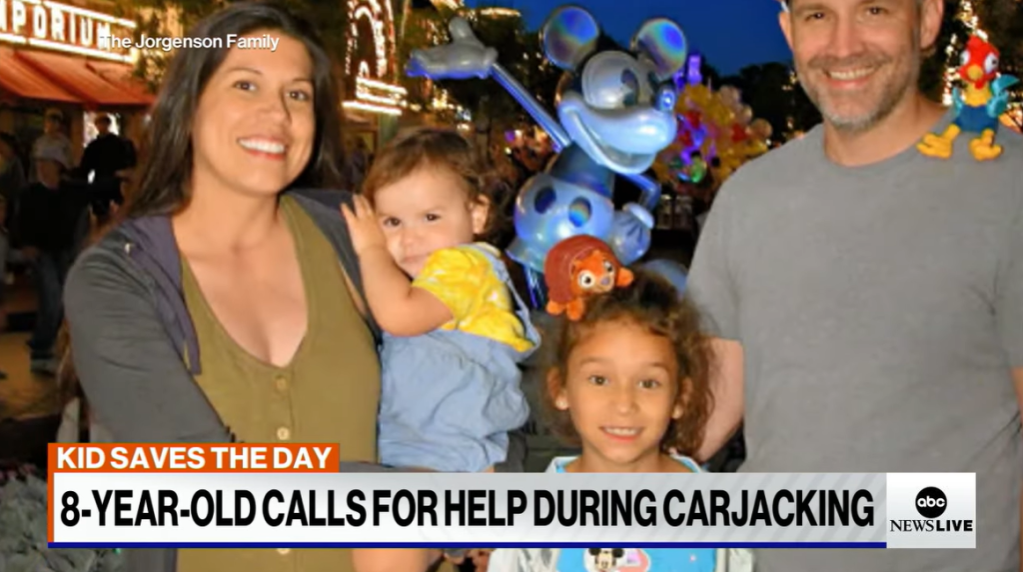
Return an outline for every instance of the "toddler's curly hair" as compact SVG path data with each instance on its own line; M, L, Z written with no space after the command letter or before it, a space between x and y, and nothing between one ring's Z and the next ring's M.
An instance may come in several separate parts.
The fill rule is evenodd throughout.
M375 158L361 188L361 193L373 204L376 193L382 188L392 184L425 167L438 167L448 169L464 181L464 189L470 202L478 201L482 198L489 202L488 217L484 231L478 238L491 243L502 235L510 224L507 208L511 193L510 188L487 158L476 150L470 141L452 129L432 127L418 127L401 133L382 148Z

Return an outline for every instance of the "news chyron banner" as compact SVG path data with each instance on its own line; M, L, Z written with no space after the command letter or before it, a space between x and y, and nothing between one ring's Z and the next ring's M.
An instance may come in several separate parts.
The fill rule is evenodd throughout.
M975 474L685 474L480 474L339 472L339 450L336 444L49 445L49 544L53 548L228 547L294 548L357 547L466 547L747 548L976 548Z

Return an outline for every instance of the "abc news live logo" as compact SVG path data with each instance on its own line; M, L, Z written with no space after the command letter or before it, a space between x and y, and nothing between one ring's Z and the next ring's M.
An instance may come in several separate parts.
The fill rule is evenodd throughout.
M937 487L925 487L916 495L915 506L916 510L925 520L912 519L890 520L890 532L972 532L974 528L974 520L940 520L939 518L945 513L948 503L945 493Z

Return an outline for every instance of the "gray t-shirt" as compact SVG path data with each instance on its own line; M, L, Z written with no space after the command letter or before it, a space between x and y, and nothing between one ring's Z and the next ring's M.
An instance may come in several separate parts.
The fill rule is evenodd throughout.
M997 136L1004 155L994 162L976 162L967 148L973 134L960 135L952 160L929 159L912 148L886 161L860 168L843 168L827 160L820 127L741 169L723 186L700 238L687 288L715 335L742 342L745 358L745 429L748 457L742 472L977 472L977 550L770 550L757 553L758 572L998 572L1019 571L1019 496L1023 472L1019 410L1010 370L1023 362L1023 139L1004 128ZM947 115L934 132L949 124Z

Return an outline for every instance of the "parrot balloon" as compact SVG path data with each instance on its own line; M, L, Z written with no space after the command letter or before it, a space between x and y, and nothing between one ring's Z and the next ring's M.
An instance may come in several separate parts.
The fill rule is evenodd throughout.
M955 119L940 136L929 132L918 146L919 151L928 156L945 159L951 158L953 151L953 142L963 131L978 134L968 145L972 154L977 161L993 160L1001 155L1002 147L994 142L1001 116L1007 108L1009 96L1008 88L1017 83L1018 79L1012 76L998 74L999 52L994 46L977 36L971 36L962 55L958 74L965 83L964 89L956 88L952 91Z

